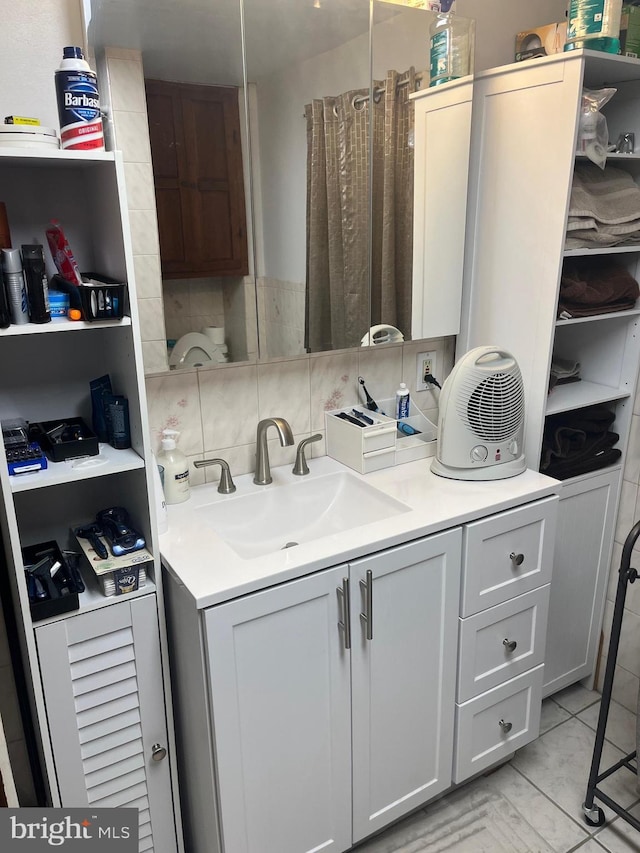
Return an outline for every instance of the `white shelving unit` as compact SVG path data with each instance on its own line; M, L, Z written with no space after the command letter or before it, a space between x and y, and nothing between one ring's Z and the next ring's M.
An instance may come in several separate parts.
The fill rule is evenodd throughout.
M118 321L58 321L43 325L12 326L0 333L0 420L18 417L35 422L79 416L91 424L90 380L109 373L115 392L128 397L132 448L120 451L101 443L99 457L50 464L46 471L9 477L4 448L0 442L0 525L14 608L21 633L20 639L48 802L53 805L78 806L136 805L140 814L140 850L171 853L182 849L174 760L173 732L157 534L150 496L152 469L133 266L121 154L0 149L0 178L14 246L38 241L46 247L45 229L52 217L61 221L82 271L98 271L129 284L127 315ZM61 548L77 549L70 528L93 520L100 509L110 506L125 506L155 559L144 588L128 595L104 597L90 571L77 610L38 620L32 616L23 572L22 547L54 539ZM158 761L157 743L167 750L168 759ZM84 677L74 662L82 657ZM90 702L82 698L88 689L93 691ZM83 746L90 742L91 762ZM93 708L91 720L85 709Z
M615 141L622 132L633 131L640 140L640 61L591 51L578 51L492 69L475 77L468 207L462 331L458 341L459 354L477 345L497 343L514 353L523 373L526 407L525 450L529 467L539 469L546 417L601 403L615 414L614 430L623 456L614 466L563 481L552 587L545 669L545 695L594 674L623 464L626 455L640 355L640 304L631 310L570 320L557 319L560 278L566 260L608 256L640 279L640 244L593 249L565 249L566 225L574 165L578 127L582 88L616 87L618 91L602 111L607 115L610 139ZM552 355L580 362L581 381L548 389ZM640 154L610 156L610 165L626 170L640 182Z

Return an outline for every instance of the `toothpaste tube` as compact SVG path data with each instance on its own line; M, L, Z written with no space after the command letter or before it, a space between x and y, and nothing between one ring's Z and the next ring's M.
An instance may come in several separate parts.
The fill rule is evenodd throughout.
M67 281L77 285L81 285L82 281L79 269L64 233L58 221L52 220L51 224L46 230L46 234L50 250L55 264L61 276Z

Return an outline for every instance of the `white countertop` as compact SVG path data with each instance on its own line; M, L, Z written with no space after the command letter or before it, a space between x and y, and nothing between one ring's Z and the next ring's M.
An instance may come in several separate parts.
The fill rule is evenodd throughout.
M169 530L160 536L162 562L170 572L190 593L197 608L204 608L393 546L538 499L559 493L560 482L530 470L511 478L480 482L458 481L438 477L430 471L430 459L425 459L362 475L327 457L308 460L312 472L304 477L294 476L290 465L272 469L273 483L268 486L255 486L251 473L234 478L238 490L233 495L219 495L216 483L193 487L189 501L168 507ZM215 531L215 507L216 503L233 501L245 495L342 471L366 482L406 505L410 509L388 518L252 559L242 559ZM246 537L251 539L251 518L246 519ZM210 507L210 512L203 523L202 507Z

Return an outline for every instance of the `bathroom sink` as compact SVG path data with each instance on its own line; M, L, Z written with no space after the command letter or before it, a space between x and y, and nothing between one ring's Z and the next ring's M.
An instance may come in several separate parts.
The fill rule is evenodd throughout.
M409 511L409 507L346 472L339 472L283 485L261 487L260 491L219 501L198 508L206 523L242 558L250 559L309 542Z

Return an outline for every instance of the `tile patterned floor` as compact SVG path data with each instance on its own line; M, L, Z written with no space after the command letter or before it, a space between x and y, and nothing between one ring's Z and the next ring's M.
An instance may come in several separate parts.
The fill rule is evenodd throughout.
M640 853L640 834L606 808L607 821L602 828L588 828L582 817L581 805L584 799L599 710L599 694L575 685L544 701L540 737L517 753L511 761L494 772L465 785L358 847L358 853L574 853ZM601 767L607 767L635 748L635 716L617 703L611 705ZM640 789L633 774L622 770L601 786L640 819Z

